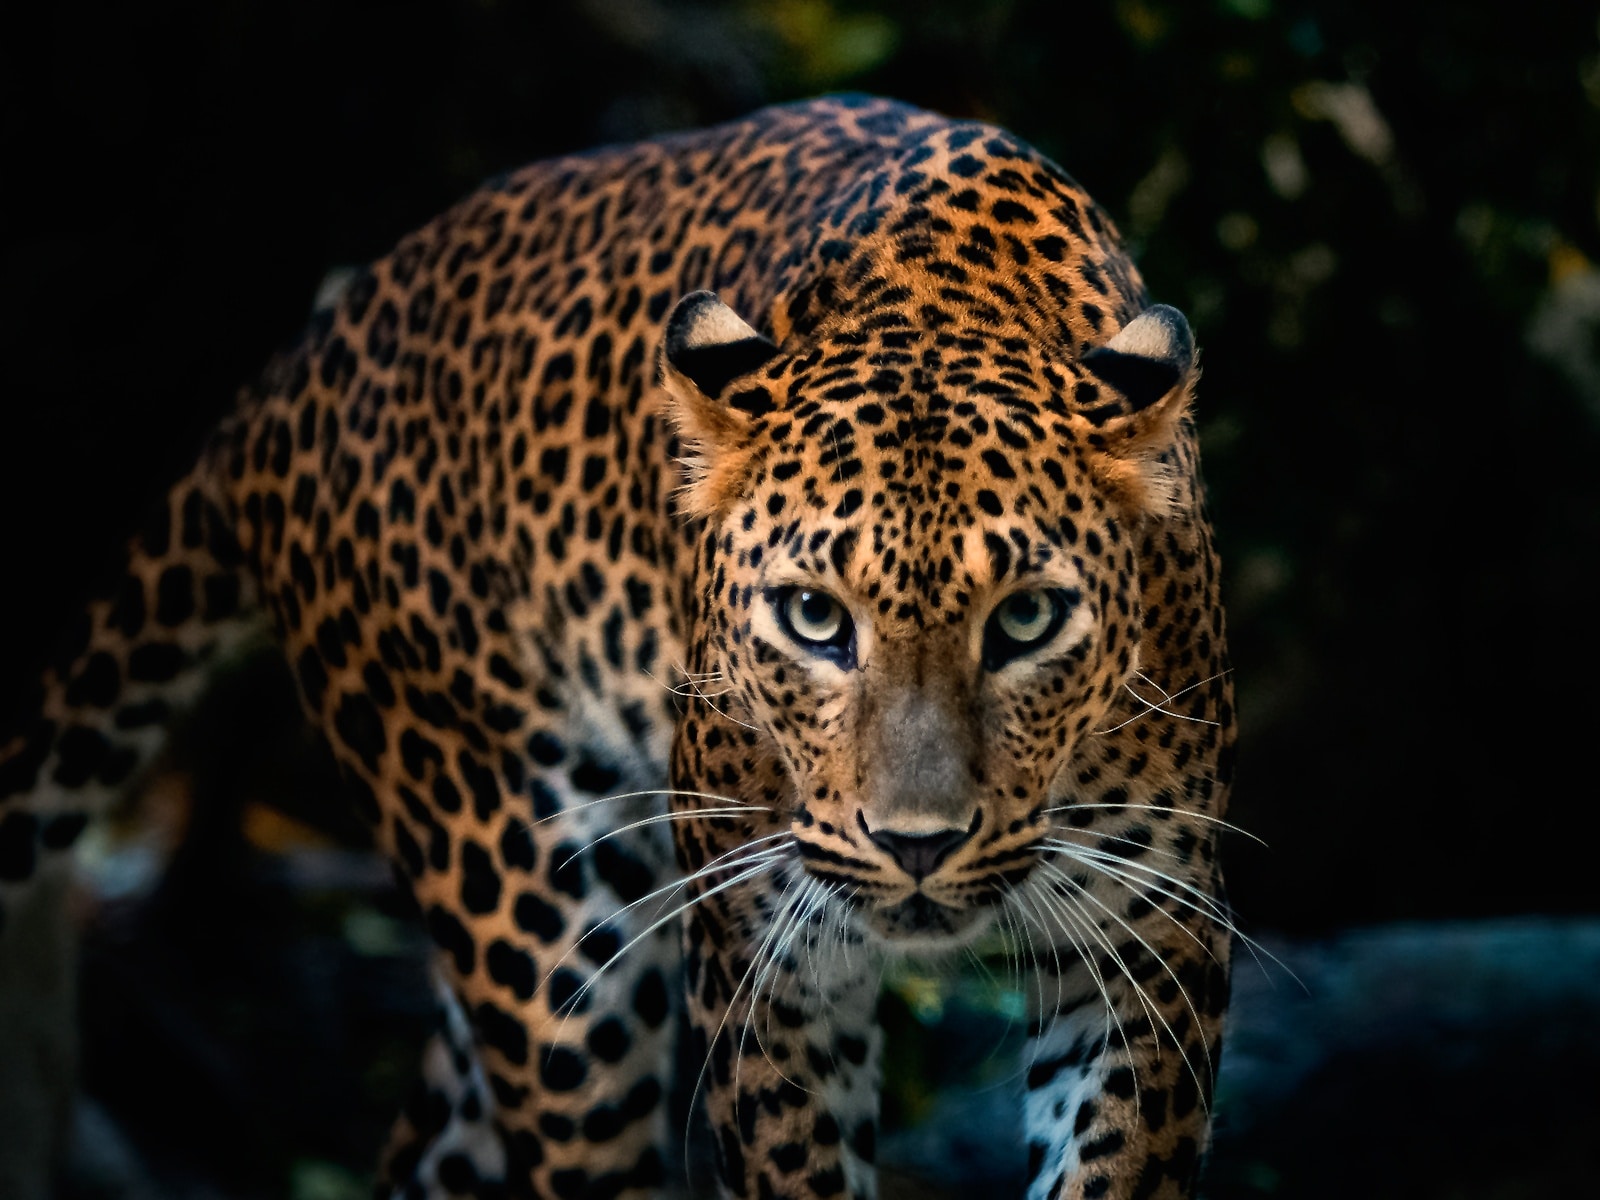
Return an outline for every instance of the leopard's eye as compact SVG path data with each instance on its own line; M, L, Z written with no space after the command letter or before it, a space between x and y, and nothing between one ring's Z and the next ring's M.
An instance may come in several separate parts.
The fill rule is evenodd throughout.
M1079 599L1076 592L1066 589L1035 589L1014 593L1002 600L992 613L985 627L983 649L984 665L990 670L995 670L1016 658L1032 652L1050 641L1061 629L1069 612Z
M847 631L849 619L843 607L836 599L824 592L799 589L793 589L783 603L781 611L790 632L798 639L805 642L828 643L836 641L841 632Z
M1014 594L1002 602L994 614L999 631L1018 644L1030 644L1044 638L1054 618L1054 607L1048 594L1040 591L1028 591Z
M774 607L779 623L785 632L808 649L846 665L853 661L854 625L844 605L827 593L819 590L794 587L781 589L773 597Z

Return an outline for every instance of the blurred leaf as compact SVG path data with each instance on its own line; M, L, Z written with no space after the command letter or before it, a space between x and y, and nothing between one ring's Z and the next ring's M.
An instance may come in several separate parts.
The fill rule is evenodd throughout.
M894 53L899 32L890 18L872 12L841 13L827 0L780 0L755 5L753 14L775 32L791 56L786 65L795 72L804 87L825 90L880 65Z
M1227 14L1252 20L1262 20L1272 15L1272 0L1219 0L1219 8Z
M1119 0L1116 11L1118 21L1134 40L1143 46L1152 46L1164 39L1169 31L1170 22L1166 13L1161 7L1143 0Z
M291 1168L289 1191L289 1200L365 1200L370 1194L370 1184L358 1175L333 1163L315 1160L298 1160Z

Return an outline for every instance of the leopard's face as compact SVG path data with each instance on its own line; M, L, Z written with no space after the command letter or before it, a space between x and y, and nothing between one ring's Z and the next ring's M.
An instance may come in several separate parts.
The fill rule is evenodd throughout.
M710 613L725 680L744 717L772 739L793 784L787 817L804 867L858 912L861 925L885 940L934 940L976 932L1004 891L1027 875L1075 746L1101 725L1108 703L1133 669L1140 612L1131 552L1116 511L1074 470L1071 456L1025 410L954 399L938 384L921 417L895 415L892 401L866 400L821 407L822 436L787 435L764 448L748 495L720 525L723 586Z
M1030 344L970 334L920 337L914 347L882 347L852 336L786 359L775 354L754 374L728 385L723 412L738 414L741 441L699 461L692 486L713 501L702 546L701 663L729 718L755 731L780 762L787 786L778 804L805 869L877 940L909 947L948 945L981 932L1006 891L1026 877L1037 859L1052 807L1066 802L1075 748L1102 727L1112 700L1136 670L1142 614L1133 533L1147 498L1118 473L1114 438L1066 399L1094 378L1078 363L1052 360Z

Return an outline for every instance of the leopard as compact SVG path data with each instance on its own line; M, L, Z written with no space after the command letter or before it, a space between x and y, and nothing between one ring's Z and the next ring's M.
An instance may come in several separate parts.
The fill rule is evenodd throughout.
M1028 1200L1192 1196L1207 1154L1232 944L1220 853L1236 738L1219 564L1198 460L1196 339L1181 311L1153 302L1115 223L1060 166L1003 128L853 93L779 105L709 128L552 158L496 177L360 271L248 385L129 544L117 580L88 603L20 728L0 744L0 909L8 939L72 867L70 849L90 822L133 785L228 656L257 643L287 663L305 713L427 929L442 1016L377 1171L379 1197L656 1197L682 1187L688 1123L703 1130L711 1177L696 1194L768 1200L875 1197L884 1036L877 1014L887 964L951 974L976 948L1001 946L1028 1008L1019 1065Z

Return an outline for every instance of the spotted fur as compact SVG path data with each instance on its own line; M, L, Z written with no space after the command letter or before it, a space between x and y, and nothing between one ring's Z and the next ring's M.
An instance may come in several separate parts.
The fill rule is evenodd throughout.
M275 637L379 842L411 886L437 948L445 1018L387 1159L385 1195L642 1197L676 1185L682 1131L667 1120L677 1013L686 1011L722 1195L767 1199L873 1195L880 1036L873 1017L884 956L945 959L985 935L1007 940L1032 1003L1025 1112L1033 1198L1189 1196L1204 1150L1227 986L1228 943L1215 848L1229 780L1233 725L1217 574L1188 411L1196 370L1187 323L1150 301L1108 218L1059 168L1003 131L862 97L770 109L706 131L540 163L492 182L374 263L248 391L132 547L122 584L91 607L30 725L0 748L0 912L8 913L160 745L162 729L199 691L208 663L242 638Z

